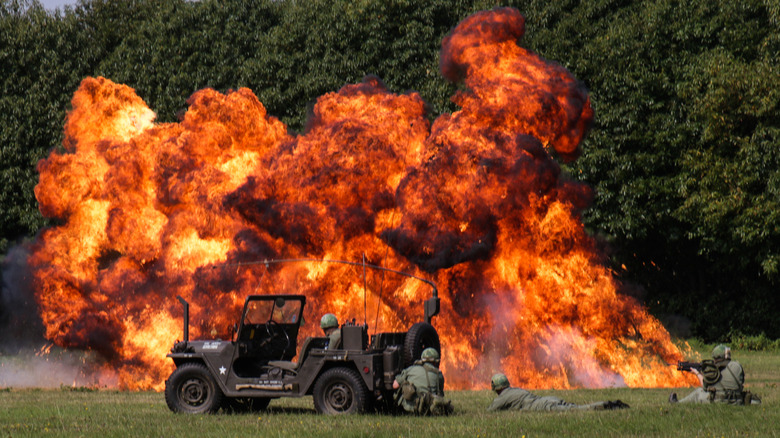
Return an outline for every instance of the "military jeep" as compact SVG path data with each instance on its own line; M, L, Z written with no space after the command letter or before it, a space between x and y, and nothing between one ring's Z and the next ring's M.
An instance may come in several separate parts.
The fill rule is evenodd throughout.
M404 368L419 359L424 348L432 347L440 351L439 335L430 320L439 312L439 300L434 283L412 275L372 265L363 266L399 273L428 283L433 289L432 297L424 302L424 321L415 323L405 332L385 332L372 335L369 343L367 325L347 322L341 326L342 345L340 349L328 348L328 337L308 337L298 346L298 338L306 297L302 295L251 295L246 298L241 319L231 340L188 340L189 304L178 296L184 308L184 335L182 341L177 341L168 355L177 367L165 383L165 400L171 411L179 413L212 413L221 409L234 412L265 409L273 398L312 396L315 408L319 413L332 414L360 413L377 408L393 409L393 379Z

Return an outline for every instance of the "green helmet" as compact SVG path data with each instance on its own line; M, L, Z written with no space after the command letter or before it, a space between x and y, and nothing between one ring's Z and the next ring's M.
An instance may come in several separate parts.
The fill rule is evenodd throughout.
M332 313L328 313L323 315L321 319L321 328L324 330L331 328L335 328L339 326L338 320L336 316Z
M726 357L726 353L728 349L728 347L722 344L718 344L712 351L712 358L715 359L723 359Z
M440 360L440 356L437 350L431 347L427 347L429 348L424 349L421 355L421 358L423 362L433 362L438 361Z
M505 374L501 373L496 373L491 379L491 389L495 391L504 389L510 386L508 379Z

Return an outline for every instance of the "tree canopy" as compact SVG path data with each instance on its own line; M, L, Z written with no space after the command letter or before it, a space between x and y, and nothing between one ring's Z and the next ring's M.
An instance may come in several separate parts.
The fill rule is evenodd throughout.
M659 0L650 2L602 1L568 5L528 4L529 22L540 26L528 30L530 44L546 57L560 61L589 86L596 116L591 136L583 148L583 156L569 168L573 176L596 186L595 204L587 213L586 222L595 232L606 234L614 252L615 268L625 280L643 287L642 297L657 313L684 314L693 320L693 332L708 339L738 331L780 333L777 319L780 242L778 179L780 175L780 84L779 39L780 9L776 3L761 1L725 2Z
M526 17L526 35L520 44L564 66L588 87L596 116L580 158L564 166L572 177L595 187L595 202L583 218L592 233L602 239L626 291L643 299L656 315L680 315L691 321L692 334L709 340L740 332L780 337L778 285L780 281L780 54L780 4L767 0L599 0L587 1L508 1ZM492 8L494 3L481 0L384 1L164 0L81 0L78 5L51 13L34 0L0 0L0 221L0 253L23 238L31 237L47 223L38 211L33 189L37 183L36 163L62 143L63 126L71 96L85 76L103 76L134 88L157 114L159 121L175 121L192 92L207 87L223 90L249 87L271 113L297 132L305 129L307 110L316 97L371 74L381 77L392 91L417 90L431 106L431 117L456 109L449 98L459 85L448 83L437 70L441 39L461 20L477 10Z

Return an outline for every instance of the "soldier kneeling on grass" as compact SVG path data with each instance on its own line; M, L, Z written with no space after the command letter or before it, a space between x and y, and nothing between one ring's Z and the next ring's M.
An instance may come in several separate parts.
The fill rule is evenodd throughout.
M488 411L509 410L550 411L587 410L594 410L617 409L628 408L629 405L619 400L613 401L601 401L583 405L574 404L553 396L539 396L520 388L511 388L508 379L503 373L496 373L491 380L491 389L495 391L498 395L487 409Z
M744 371L740 363L731 359L731 348L722 344L715 347L712 352L712 360L702 361L701 371L695 368L690 369L698 378L701 386L679 401L681 403L726 403L734 405L742 405L761 404L760 397L744 389ZM678 402L677 393L672 393L669 398L669 402L674 403Z
M421 360L416 361L413 365L403 370L395 379L393 386L396 390L395 396L399 405L407 412L419 415L450 415L453 411L453 407L450 401L444 397L444 377L438 367L440 358L439 353L433 348L426 348L421 355Z

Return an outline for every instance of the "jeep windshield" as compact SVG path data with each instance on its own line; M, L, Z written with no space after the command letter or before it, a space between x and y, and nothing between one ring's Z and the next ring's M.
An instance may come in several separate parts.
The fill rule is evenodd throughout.
M269 297L251 297L247 303L247 307L245 315L244 324L252 325L261 324L271 321L280 324L297 324L301 317L303 302L300 298L294 297Z

